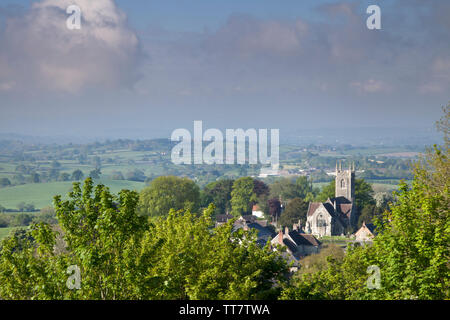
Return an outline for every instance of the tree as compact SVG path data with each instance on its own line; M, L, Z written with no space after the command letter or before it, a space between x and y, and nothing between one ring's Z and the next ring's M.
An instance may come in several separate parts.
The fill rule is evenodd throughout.
M231 212L231 194L233 186L234 180L228 179L224 179L218 181L212 182L205 186L201 193L201 199L202 207L206 207L210 205L208 204L214 203L215 207L214 214L223 214L227 212Z
M33 172L30 177L32 183L40 183L41 181L41 177L38 173L34 172Z
M450 172L448 135L449 131L450 105L444 109L444 118L437 124L444 134L444 146L433 146L415 165L413 182L410 186L402 180L389 211L385 211L380 219L375 219L377 234L371 246L349 247L343 261L329 258L326 268L318 272L302 276L295 284L284 291L282 297L288 299L446 299L450 298L450 267L449 263L450 253L450 221L449 208ZM370 266L380 269L380 286L376 289L370 289L367 285L368 276L367 271Z
M13 227L28 226L33 220L33 216L29 214L23 213L19 213L21 214L15 214L11 222L11 226Z
M297 198L312 200L318 192L319 192L317 188L313 188L311 180L306 176L300 176L294 181L288 178L284 178L273 183L270 187L270 196L273 198L277 198L281 197L284 201L288 201L292 199Z
M60 163L58 161L54 160L53 160L51 164L51 168L55 169L59 169L58 170L62 167Z
M82 171L78 169L77 168L74 172L73 170L72 176L72 180L77 181L81 180L81 178L82 180L84 175Z
M368 223L373 223L376 219L377 217L380 218L383 211L383 209L375 205L369 204L364 207L360 213L359 216L357 224L356 229L358 229L362 226L363 222Z
M292 181L291 179L287 178L283 178L281 179L276 181L272 184L270 186L270 198L280 198L280 195L283 200L287 200L292 199L296 197L298 197L296 186Z
M255 194L257 197L264 196L268 196L270 191L269 187L263 182L259 180L255 179L253 181L254 185L254 189L253 190Z
M306 218L308 207L308 203L299 198L294 198L288 202L285 209L282 213L279 222L282 226L286 226L291 227L294 223L298 223L300 219L302 223L302 227L304 227L306 222Z
M140 194L139 201L139 209L142 214L153 216L166 216L171 209L179 210L184 209L188 209L194 212L198 212L200 201L200 196L199 187L191 180L187 178L183 178L172 176L164 176L154 179L149 186L143 189Z
M13 181L14 179L15 183L20 185L21 184L25 184L26 182L26 178L21 174L15 174L13 177Z
M111 179L114 180L125 180L125 179L121 171L114 171L111 176Z
M91 171L89 175L92 179L99 179L101 174L101 170L98 168L96 169Z
M7 178L0 178L0 187L6 187L11 185L11 183L9 179Z
M232 214L237 217L241 215L249 214L251 211L251 205L253 201L256 202L257 198L254 192L254 183L252 177L243 177L236 180L233 185L231 196L232 196L231 200L232 208Z
M268 246L261 248L256 244L256 233L242 230L233 233L233 226L231 222L213 229L214 224L211 218L212 206L199 217L188 213L177 213L172 210L167 219L160 219L156 224L154 241L165 239L157 257L158 263L153 270L154 274L161 275L166 282L157 293L157 299L273 299L278 296L281 287L286 281L287 268L286 263L279 253L271 250Z
M355 179L355 202L359 212L360 212L367 206L372 206L376 205L376 201L373 196L374 196L374 192L372 186L363 179Z
M70 175L68 173L64 172L62 173L60 173L58 180L61 181L69 181L70 179Z
M306 176L299 176L295 181L295 182L297 197L302 199L306 199L308 196L311 197L318 191L312 187L312 181Z
M60 174L59 169L52 168L50 171L49 175L49 179L56 181L58 180L59 174Z
M271 215L273 219L278 219L281 213L281 203L278 199L274 198L275 199L269 199L268 204L270 217Z
M323 186L321 192L317 195L316 200L316 201L320 202L324 202L329 198L334 198L335 196L335 182L334 180L329 183Z
M146 179L145 173L142 170L136 169L133 170L126 173L126 179L131 181L144 182Z
M17 231L3 241L0 253L0 293L1 299L119 299L123 300L150 299L275 299L286 284L287 264L278 251L274 251L268 246L262 248L256 244L256 234L251 231L239 230L235 232L231 222L215 228L211 216L213 209L212 205L200 215L172 210L164 217L159 217L152 223L136 213L138 194L133 191L123 190L116 196L111 194L106 186L98 185L94 188L92 179L87 178L82 189L79 183L75 183L68 200L62 200L60 196L54 197L54 204L60 228L53 228L45 223L34 224L30 229ZM78 270L81 278L79 290L69 290L67 270Z

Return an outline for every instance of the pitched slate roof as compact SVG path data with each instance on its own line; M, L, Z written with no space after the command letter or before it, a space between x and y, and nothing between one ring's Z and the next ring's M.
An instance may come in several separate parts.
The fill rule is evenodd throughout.
M283 242L288 248L291 252L295 252L297 251L297 247L296 244L289 240L290 239L285 238L284 237Z
M301 236L307 240L310 244L314 246L318 246L321 245L321 242L315 238L312 234L301 234Z
M307 215L309 216L313 215L313 214L322 203L320 202L313 202L309 203L309 205Z
M223 223L228 221L232 219L233 218L235 218L231 215L225 214L218 214L220 215L216 215L216 221L220 223Z
M252 223L257 220L257 217L253 215L243 215L242 218L244 220L248 223Z
M314 246L318 246L321 244L313 235L309 234L300 233L295 230L288 232L289 237L294 241L297 246L301 245Z
M269 237L270 237L274 238L276 235L276 233L272 232L272 230L270 228L264 227L257 223L251 223L246 225L250 228L252 228L258 230L258 238Z

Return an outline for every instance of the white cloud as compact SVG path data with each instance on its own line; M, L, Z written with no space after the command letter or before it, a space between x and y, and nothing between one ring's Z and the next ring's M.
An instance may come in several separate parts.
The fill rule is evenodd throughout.
M373 79L369 79L365 81L357 81L350 83L350 87L355 89L360 92L371 93L383 92L387 92L391 91L391 89L385 82L378 80Z
M45 0L32 4L24 16L13 16L6 20L4 34L0 36L0 83L16 83L14 90L27 91L33 91L37 90L75 93L87 88L94 87L114 88L133 85L137 78L136 67L141 55L139 41L136 35L127 25L126 15L119 9L112 0ZM82 18L81 30L69 30L66 26L66 21L69 16L66 12L67 7L74 4L81 8ZM10 67L3 69L4 64Z

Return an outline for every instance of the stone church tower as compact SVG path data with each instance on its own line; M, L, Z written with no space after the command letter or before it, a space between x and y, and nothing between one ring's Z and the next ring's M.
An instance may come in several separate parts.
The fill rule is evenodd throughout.
M347 171L342 169L342 164L340 161L339 166L336 162L335 198L329 198L324 202L311 202L308 207L307 218L305 229L307 233L311 233L320 237L327 236L342 235L356 225L357 215L357 210L354 204L355 196L355 168L354 164L350 165Z
M355 173L354 164L350 165L348 170L342 170L342 164L340 161L339 166L336 162L336 168L335 191L335 198L344 197L353 203L354 201L354 197Z

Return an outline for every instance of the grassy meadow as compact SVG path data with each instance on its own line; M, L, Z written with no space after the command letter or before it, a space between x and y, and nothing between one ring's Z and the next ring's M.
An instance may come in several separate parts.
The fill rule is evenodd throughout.
M73 182L55 182L28 184L4 188L0 189L0 203L3 207L10 208L17 208L18 204L22 202L31 203L38 209L40 209L51 205L55 195L59 195L66 197L67 193L71 191ZM101 179L95 180L96 184L101 183L109 187L112 192L116 193L122 189L126 189L140 191L145 185L145 183L125 180L112 180Z

